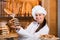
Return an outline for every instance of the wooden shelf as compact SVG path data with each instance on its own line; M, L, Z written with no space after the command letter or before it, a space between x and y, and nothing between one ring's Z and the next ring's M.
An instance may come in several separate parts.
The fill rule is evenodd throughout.
M26 16L28 17L24 16L26 17L19 16L18 17L14 17L22 20L25 19L25 20L32 19L33 21L33 17ZM13 17L7 16L9 17L0 16L0 19L11 19Z

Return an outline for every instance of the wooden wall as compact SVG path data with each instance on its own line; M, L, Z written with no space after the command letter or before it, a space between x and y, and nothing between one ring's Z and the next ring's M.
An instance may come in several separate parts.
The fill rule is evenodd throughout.
M58 29L57 22L57 0L44 0L44 4L42 4L44 8L45 7L48 13L46 19L47 19L50 30L50 34L52 34L56 36L58 36L58 31L57 27Z
M51 0L50 3L51 7L50 5L50 18L51 16L50 21L51 21L50 24L51 28L50 26L51 30L49 31L52 33L50 34L54 34L57 35L57 31L58 33L57 28L58 28L57 23L57 4L56 6L57 2L56 0Z

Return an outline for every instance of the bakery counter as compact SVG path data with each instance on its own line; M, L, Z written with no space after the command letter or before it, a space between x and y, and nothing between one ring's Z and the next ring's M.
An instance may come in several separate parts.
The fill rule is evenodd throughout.
M0 35L0 40L17 40L18 36L18 34L16 33L11 33L4 35Z
M11 34L4 35L0 35L0 40L18 40L18 34L16 33L9 33ZM60 40L60 38L56 37L53 35L43 35L39 38L42 40Z

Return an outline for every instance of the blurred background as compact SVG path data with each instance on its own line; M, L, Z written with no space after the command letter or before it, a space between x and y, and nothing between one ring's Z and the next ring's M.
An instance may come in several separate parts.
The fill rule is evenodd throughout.
M20 23L24 29L25 28L33 21L33 19L31 13L32 8L36 5L40 5L44 7L46 9L47 13L46 19L49 27L50 29L50 33L49 34L57 36L55 37L60 37L60 0L0 0L0 35L4 35L9 34L12 32L12 34L16 32L12 29L12 31L9 27L9 26L6 25L10 19L11 19L13 18L9 15L12 14L16 14L16 18L18 18L20 22ZM2 31L1 30L3 30L3 34ZM4 25L4 26L3 27L3 25ZM1 29L2 28L4 29Z

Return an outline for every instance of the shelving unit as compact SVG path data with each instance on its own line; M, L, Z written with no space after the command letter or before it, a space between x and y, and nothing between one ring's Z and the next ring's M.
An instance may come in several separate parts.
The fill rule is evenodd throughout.
M0 10L0 23L1 21L5 21L8 22L9 20L13 18L10 16L10 14L9 14L4 11L5 8L7 8L9 10L8 12L10 11L11 13L15 13L16 12L17 13L18 12L18 14L16 14L16 18L18 18L23 28L26 28L33 21L33 17L31 16L31 10L33 9L29 7L29 10L28 9L25 9L26 11L24 12L23 8L30 6L33 7L32 5L28 5L28 3L27 2L28 0L25 3L27 3L27 4L24 4L24 2L23 1L20 1L21 3L20 5L21 7L17 10L17 9L13 9L15 7L16 8L16 5L12 3L10 4L9 4L9 1L11 1L11 0L0 0L0 8L1 10ZM37 5L38 4L38 1L36 0L36 1L33 1L34 4L33 5ZM13 8L11 8L12 9L12 11L9 10L11 4L11 7L13 7ZM15 3L15 1L13 1ZM17 6L18 7L19 5ZM13 10L16 10L16 11ZM15 5L13 6L13 5ZM18 11L16 12L16 11ZM36 1L37 1L37 2ZM34 3L35 2L35 3ZM18 4L18 3L17 3ZM29 4L30 4L30 3ZM8 5L9 5L9 6ZM1 30L2 30L2 29ZM12 31L13 31L13 30Z

